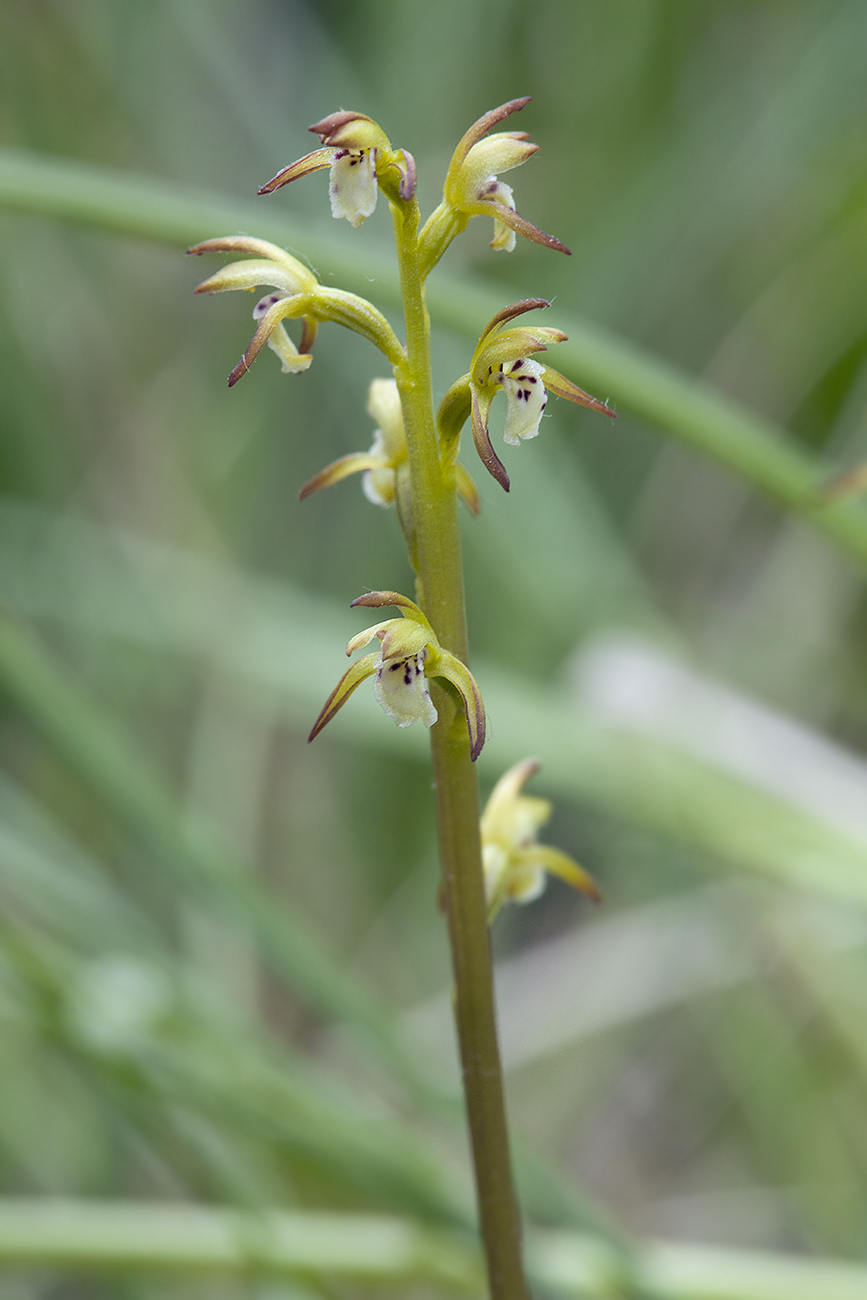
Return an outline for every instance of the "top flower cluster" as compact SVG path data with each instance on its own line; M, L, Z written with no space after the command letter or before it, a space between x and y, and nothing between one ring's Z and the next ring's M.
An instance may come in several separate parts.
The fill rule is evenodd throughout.
M511 187L498 179L499 174L519 166L538 151L525 132L499 132L489 135L492 128L530 102L527 96L506 103L482 116L465 134L454 153L445 179L443 203L430 216L420 235L423 271L428 272L472 216L492 216L494 223L493 250L512 251L518 234L568 255L568 248L517 213ZM269 194L300 177L328 167L330 171L329 192L333 217L346 219L356 228L374 212L380 188L390 199L412 200L417 185L414 158L407 150L395 150L378 124L363 114L342 110L313 125L310 130L319 135L322 146L279 171L258 193Z

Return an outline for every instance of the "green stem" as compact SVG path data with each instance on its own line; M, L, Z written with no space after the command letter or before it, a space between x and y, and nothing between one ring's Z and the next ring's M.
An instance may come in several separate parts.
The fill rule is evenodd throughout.
M431 692L439 717L431 732L443 887L453 961L455 1015L485 1257L492 1300L525 1300L528 1294L523 1272L519 1213L512 1177L501 1066L497 1039L492 966L481 855L478 787L463 708L455 692L431 680ZM429 322L419 264L417 203L392 205L396 245L405 313L407 361L396 370L407 437L420 603L443 647L467 663L467 639L457 498L450 476L443 473L437 442L431 390Z

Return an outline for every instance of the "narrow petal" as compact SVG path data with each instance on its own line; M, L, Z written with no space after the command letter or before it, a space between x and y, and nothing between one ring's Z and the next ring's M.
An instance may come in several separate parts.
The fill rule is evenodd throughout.
M339 710L357 687L365 680L376 672L380 655L370 654L355 662L345 673L329 696L312 729L308 738L308 743L316 737Z
M484 707L480 691L471 673L462 662L449 652L437 647L430 647L427 669L429 675L443 677L452 683L463 698L466 713L472 762L477 759L484 745L486 736L486 720Z
M299 500L303 500L322 489L333 485L353 474L389 466L385 457L361 453L351 453L333 462L304 484L299 493Z
M329 188L332 216L336 218L346 218L354 228L360 227L366 217L370 216L375 210L378 192L373 157L369 151L355 152L341 150L335 153L331 165Z
M374 685L374 693L379 703L399 727L405 727L420 719L429 728L435 723L438 715L426 685L424 664L425 658L424 651L401 659L383 658L377 669Z
M350 656L357 650L368 644L374 639L380 639L395 620L386 620L365 629L353 636L347 644L346 655Z
M572 402L606 414L612 418L616 418L616 412L605 403L587 393L551 367L543 366L545 387L551 392Z
M593 878L570 857L558 849L543 845L533 845L532 849L526 850L526 857L549 873L556 875L578 890L584 893L596 902L602 902L602 896Z
M472 409L472 428L475 445L480 458L488 471L508 493L510 486L510 481L504 466L495 453L490 440L488 425L489 412L493 393L488 391L481 391L475 384L471 386Z
M252 259L247 261L229 264L197 286L194 293L214 293L239 290L250 290L260 287L269 286L281 290L283 294L290 295L307 291L309 276L303 281L288 271L286 267L270 259Z
M270 194L294 180L330 166L336 150L331 147L318 149L299 159L281 170L270 180L257 191L259 195Z

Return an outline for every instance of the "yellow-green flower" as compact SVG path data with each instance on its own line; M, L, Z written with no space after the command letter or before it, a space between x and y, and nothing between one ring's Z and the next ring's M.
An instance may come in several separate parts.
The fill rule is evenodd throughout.
M366 409L377 425L372 446L367 453L351 453L336 460L305 484L300 493L302 499L355 473L362 472L362 489L372 503L384 507L390 507L395 501L397 471L407 463L407 449L400 400L396 383L393 379L376 378L371 382Z
M401 405L397 385L394 379L377 378L371 382L366 409L376 424L373 443L368 452L348 454L333 462L306 483L299 493L301 500L356 473L362 473L362 490L372 503L387 508L395 503L398 475L407 471L407 447ZM456 464L456 487L464 502L473 513L479 513L478 492L470 476L463 466Z
M355 112L341 111L330 115L308 129L320 136L323 147L299 159L280 171L259 190L259 194L269 194L294 180L326 167L330 168L329 191L332 213L335 218L345 218L356 228L374 212L380 187L392 199L410 200L415 193L416 183L415 163L406 150L394 150L382 129L370 118Z
M540 766L537 760L528 759L511 768L494 787L481 818L483 858L489 925L493 921L504 903L509 900L526 903L538 897L544 890L547 873L555 874L596 901L602 901L597 886L589 874L562 851L537 843L538 830L550 819L552 808L549 801L524 795L523 787Z
M616 414L607 404L593 397L553 368L533 359L533 354L546 351L549 344L565 341L567 337L561 330L534 325L503 329L512 319L531 310L550 306L545 299L529 299L510 305L497 314L486 327L473 354L470 372L455 383L443 399L438 418L441 440L447 455L456 451L460 428L470 414L475 445L483 464L505 490L509 490L508 474L493 449L489 431L489 415L494 398L502 391L506 400L504 440L513 446L538 434L549 391L612 417Z
M432 213L420 236L423 275L437 262L453 238L462 231L472 216L488 216L493 219L494 233L490 247L496 251L513 251L517 234L567 255L571 252L562 242L539 229L516 211L512 188L499 179L499 174L521 165L536 153L540 147L530 141L526 132L499 132L488 136L490 129L527 105L531 97L523 97L508 102L485 114L469 128L455 150L445 178L442 204Z
M266 343L281 358L283 372L298 373L308 368L312 361L310 353L318 325L312 314L315 296L319 287L317 277L299 261L277 246L263 240L242 236L211 239L195 246L188 251L196 255L214 252L241 252L255 255L254 259L230 264L197 286L195 293L213 293L237 290L253 291L256 287L271 287L274 291L259 300L252 313L258 327L241 360L229 377L230 388L239 380ZM292 342L283 325L284 320L300 317L304 320L300 349Z
M284 250L264 240L243 236L231 236L208 240L193 247L188 252L198 255L215 252L240 252L254 255L251 260L232 263L198 285L195 293L212 293L270 287L272 291L256 303L253 313L257 328L242 358L229 377L230 388L246 373L255 358L266 344L280 357L284 372L298 373L308 368L312 361L311 350L320 321L331 321L353 330L369 340L394 364L400 364L404 357L404 350L384 316L365 299L342 290L321 285L312 271ZM299 347L295 346L285 329L284 320L302 319L302 333Z
M406 597L394 592L380 591L357 598L351 606L379 607L396 606L403 616L373 625L351 639L345 652L350 655L374 639L380 640L380 650L357 660L341 679L326 701L308 737L311 742L334 716L361 682L374 675L374 694L380 704L400 728L419 720L430 728L438 718L426 684L427 677L440 677L449 681L461 695L466 713L472 760L476 759L484 744L486 727L483 703L476 683L466 666L452 654L442 648L430 624L419 607Z

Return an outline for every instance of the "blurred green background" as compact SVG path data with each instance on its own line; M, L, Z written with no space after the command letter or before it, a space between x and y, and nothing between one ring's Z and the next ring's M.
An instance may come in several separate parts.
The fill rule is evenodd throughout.
M533 907L510 909L494 933L512 1120L533 1222L599 1233L606 1241L658 1237L855 1259L867 1253L867 525L861 504L830 509L849 522L844 546L819 498L790 492L789 510L749 458L772 425L815 488L867 459L867 7L855 0L2 0L0 4L0 1176L3 1195L401 1213L459 1229L472 1214L448 1017L448 948L437 907L435 846L425 736L396 730L363 691L309 749L304 742L360 623L347 603L365 589L412 586L394 517L364 501L356 480L298 504L297 488L332 458L367 448L373 427L363 408L369 379L384 372L369 345L335 327L322 327L309 374L284 377L267 353L231 393L224 381L250 337L252 299L193 297L192 289L216 265L183 258L185 243L242 229L308 253L325 283L348 284L385 308L400 333L384 203L359 232L330 220L323 175L256 200L257 186L313 145L306 126L340 106L377 118L394 143L414 152L423 213L436 203L450 151L471 121L503 101L532 94L516 121L542 148L509 178L521 213L572 248L569 260L522 241L510 257L489 252L488 222L474 221L431 278L439 396L465 368L487 315L474 309L530 296L552 299L575 346L553 362L620 412L616 423L551 402L539 441L505 452L509 496L463 454L482 491L483 514L464 521L473 664L484 691L493 737L478 765L485 792L509 764L531 753L543 760L530 792L556 800L546 838L579 859L601 881L601 910L554 883ZM65 1276L30 1267L2 1283L16 1297L301 1294L248 1280L222 1284ZM93 188L93 167L107 167L142 213L115 220ZM715 392L749 412L740 474ZM713 456L699 447L698 392L722 419ZM45 162L39 185L17 184L22 150ZM173 187L198 195L175 233ZM312 1277L312 1293L355 1294L350 1283Z

